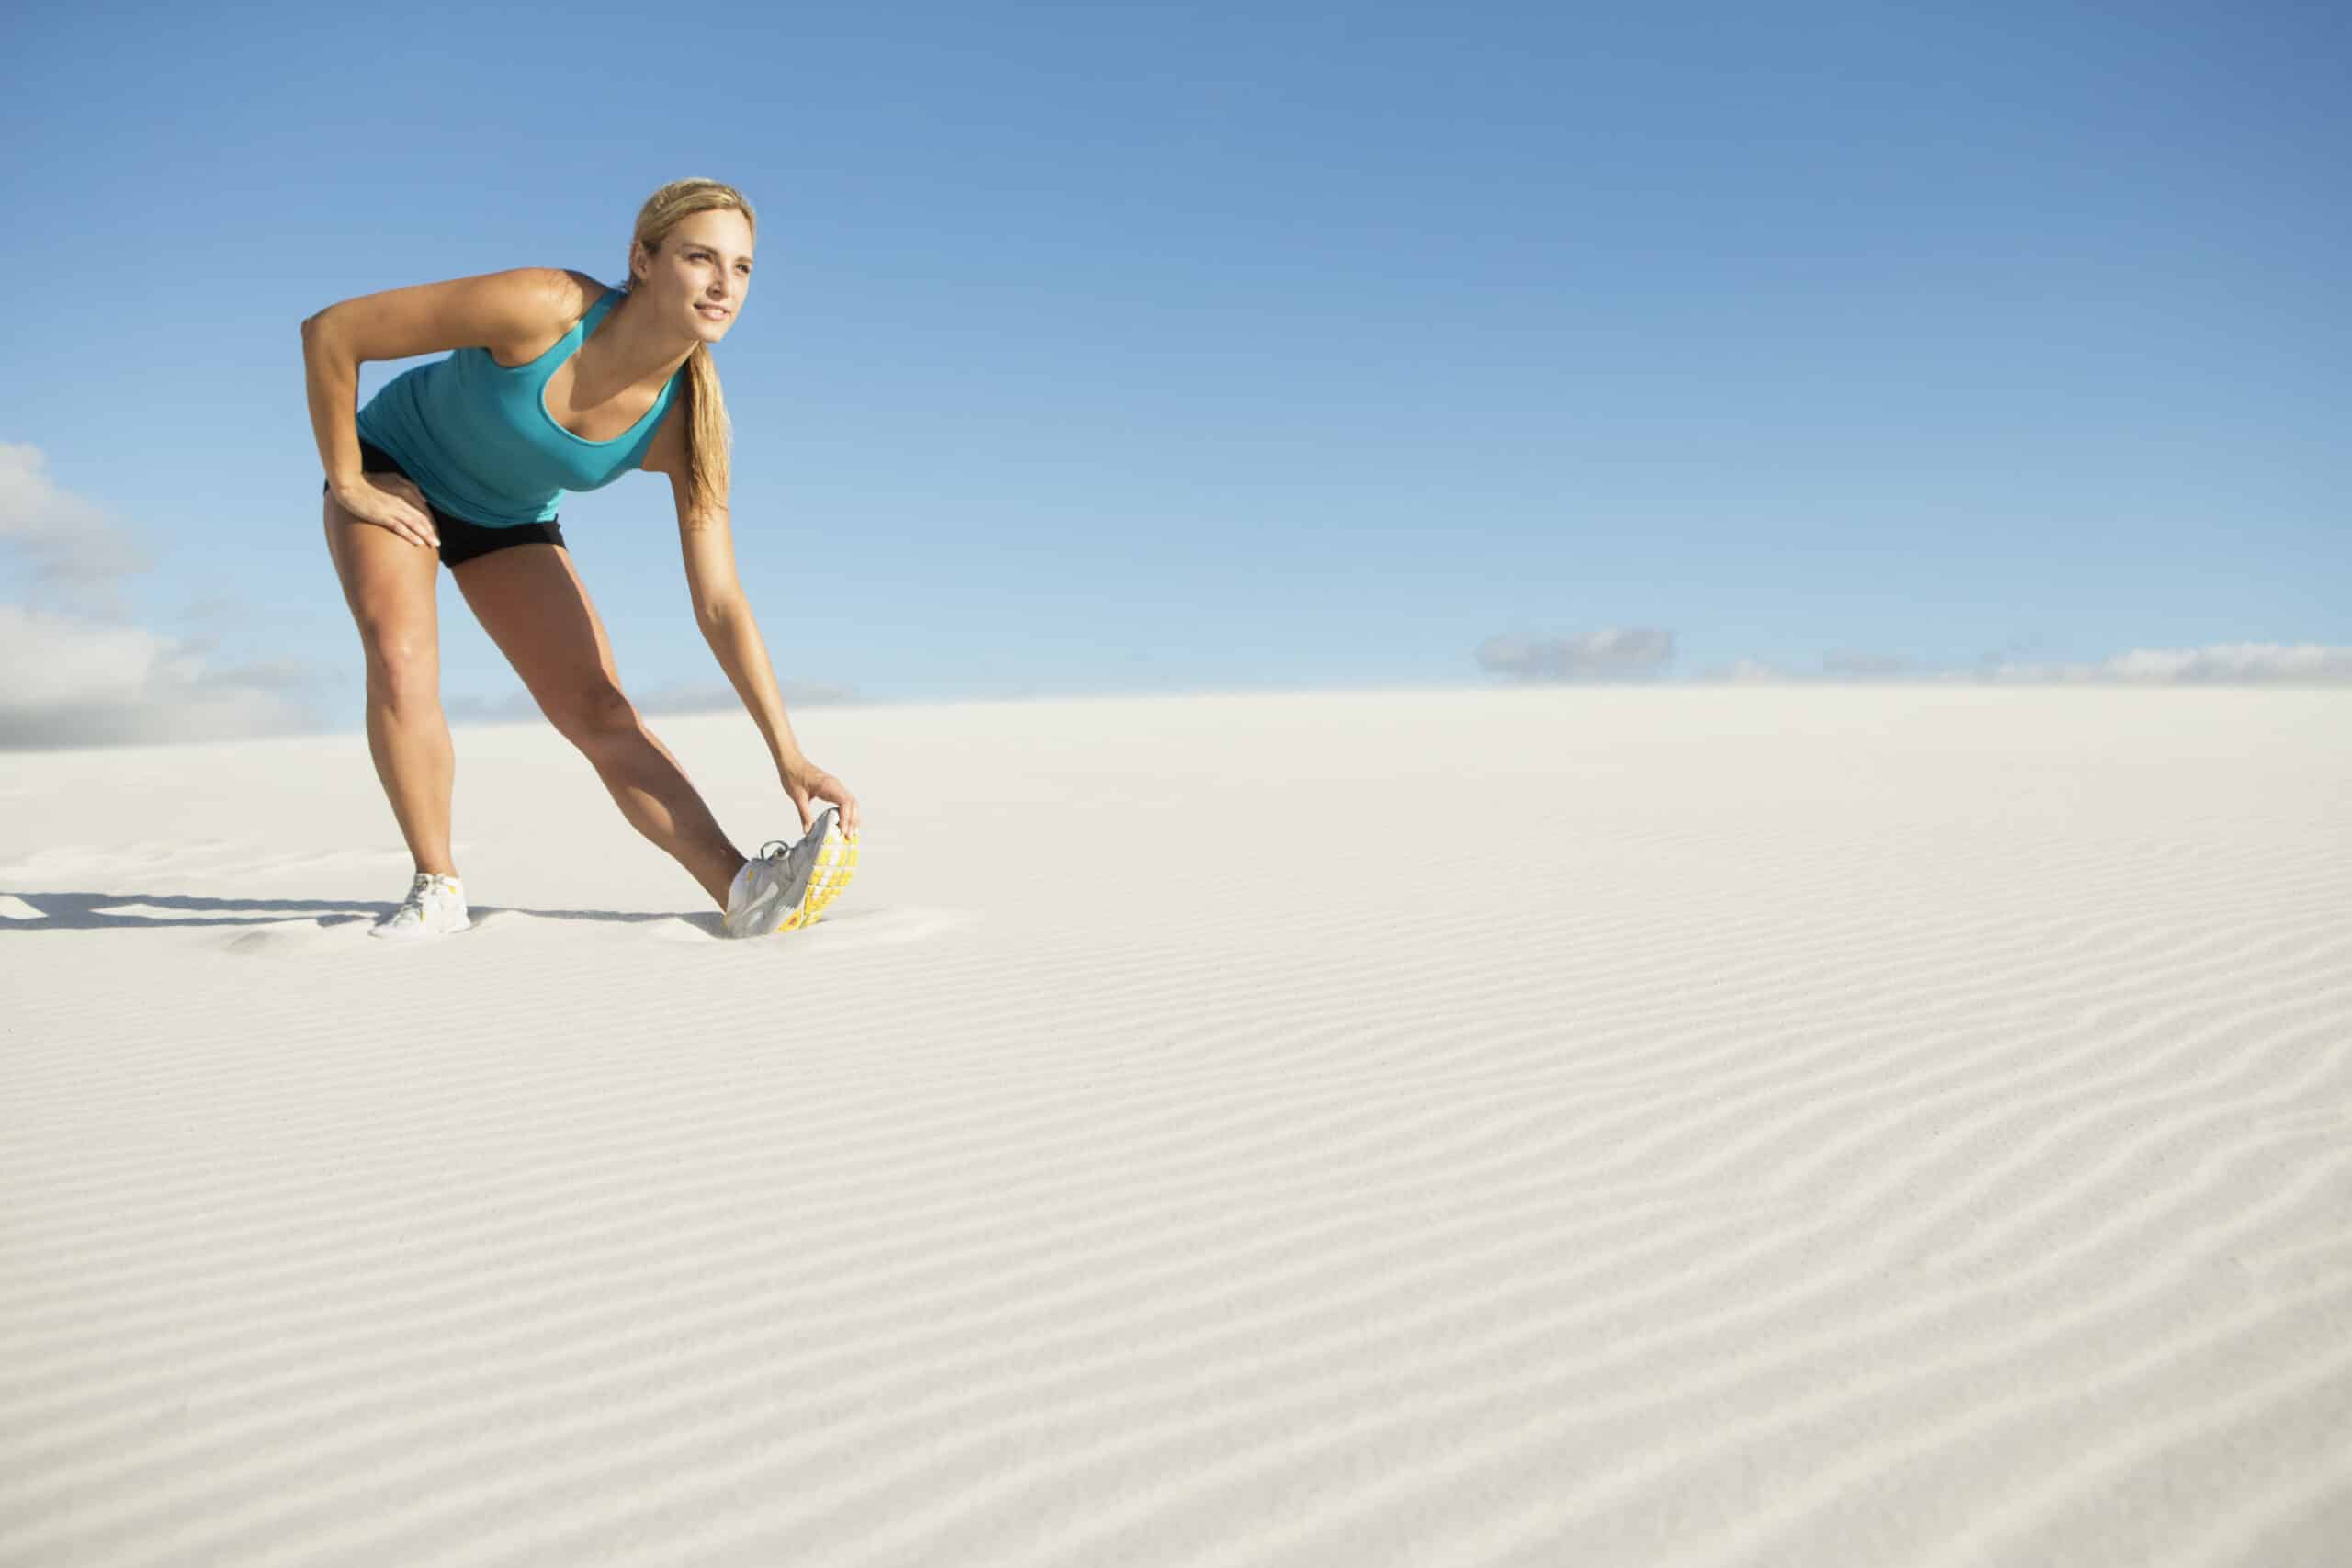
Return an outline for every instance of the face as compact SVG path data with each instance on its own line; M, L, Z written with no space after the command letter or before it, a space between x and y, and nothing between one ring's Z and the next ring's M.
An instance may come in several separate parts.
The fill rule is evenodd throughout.
M638 252L633 293L645 299L657 320L675 320L682 330L712 344L722 339L736 319L746 298L752 276L753 242L750 224L739 210L699 211L680 221L663 239L658 252L649 256L641 248Z

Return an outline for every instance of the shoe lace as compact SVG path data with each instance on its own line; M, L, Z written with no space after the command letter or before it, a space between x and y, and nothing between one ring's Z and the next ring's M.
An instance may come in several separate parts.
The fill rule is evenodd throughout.
M770 840L762 847L761 859L781 859L786 857L799 841L808 841L810 836L804 833L803 840L791 842L784 840Z

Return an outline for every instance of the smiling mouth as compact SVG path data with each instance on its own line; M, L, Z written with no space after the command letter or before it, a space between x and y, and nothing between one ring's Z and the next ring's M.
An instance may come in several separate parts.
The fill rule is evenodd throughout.
M715 319L724 319L729 312L723 308L702 305L698 305L697 309L701 313Z

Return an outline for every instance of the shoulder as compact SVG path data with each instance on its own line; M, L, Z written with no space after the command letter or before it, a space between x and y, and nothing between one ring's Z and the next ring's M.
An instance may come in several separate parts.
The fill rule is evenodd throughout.
M534 331L561 335L608 291L608 287L586 273L566 268L544 267L519 267L496 276L528 317Z
M570 269L542 268L534 270L541 275L541 285L549 302L560 313L566 327L584 314L599 299L613 288L586 273Z
M609 288L589 274L567 268L523 267L499 276L514 293L522 318L514 339L497 346L505 350L502 363L528 364L559 342Z

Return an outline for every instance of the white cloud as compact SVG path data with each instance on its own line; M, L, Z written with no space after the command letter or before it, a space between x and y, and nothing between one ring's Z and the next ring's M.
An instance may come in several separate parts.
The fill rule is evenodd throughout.
M1702 682L1720 682L1736 684L1762 684L1784 682L1796 678L1785 671L1757 660L1743 659L1729 666L1710 669L1699 678Z
M1983 669L1983 678L1998 682L2159 684L2352 684L2352 647L2314 644L2238 643L2183 649L2139 649L2094 664L1992 663Z
M59 489L45 471L46 458L39 448L28 444L0 442L0 537L28 558L37 591L67 607L101 614L119 608L118 579L152 569L153 562L141 544L98 505Z
M624 687L631 705L644 716L741 711L741 701L731 686L724 683L679 684L639 691ZM499 697L444 696L444 716L451 722L508 722L542 717L538 705L527 692L518 687ZM848 687L781 682L779 692L788 709L854 700L854 690Z
M1896 676L1910 672L1914 668L1911 661L1902 657L1843 649L1836 649L1823 655L1821 668L1825 675L1880 678Z
M1477 646L1475 656L1481 670L1532 681L1568 681L1648 676L1662 668L1674 657L1674 633L1657 628L1610 628L1566 638L1541 640L1504 636L1488 637Z
M467 722L506 722L540 717L540 709L527 692L518 687L500 698L443 694L442 705L445 719L452 725Z
M2352 647L2319 644L2234 643L2177 649L2138 649L2096 662L2027 662L2007 658L2018 644L1967 668L1937 669L1898 656L1837 649L1823 655L1818 671L1794 671L1747 658L1707 668L1692 678L1699 684L1804 683L1819 685L1880 682L1909 684L2314 685L2352 684ZM1610 632L1552 641L1496 637L1481 644L1476 654L1483 668L1528 679L1566 680L1645 673L1671 656L1672 632Z
M120 613L119 580L153 564L134 536L97 505L58 488L45 472L45 455L28 444L0 442L0 542L21 553L31 565L31 595L45 604L0 605L0 750L211 739L315 730L317 716L294 695L318 683L318 671L285 660L221 670L207 663L213 637L171 638L130 623Z
M198 740L310 731L319 727L309 707L288 694L312 683L309 671L283 664L212 671L190 645L134 626L0 604L0 668L9 673L0 691L0 750Z
M740 711L742 701L730 684L721 682L704 684L674 684L629 694L633 706L645 715ZM789 708L854 701L854 688L842 685L785 681L779 682L779 695Z

